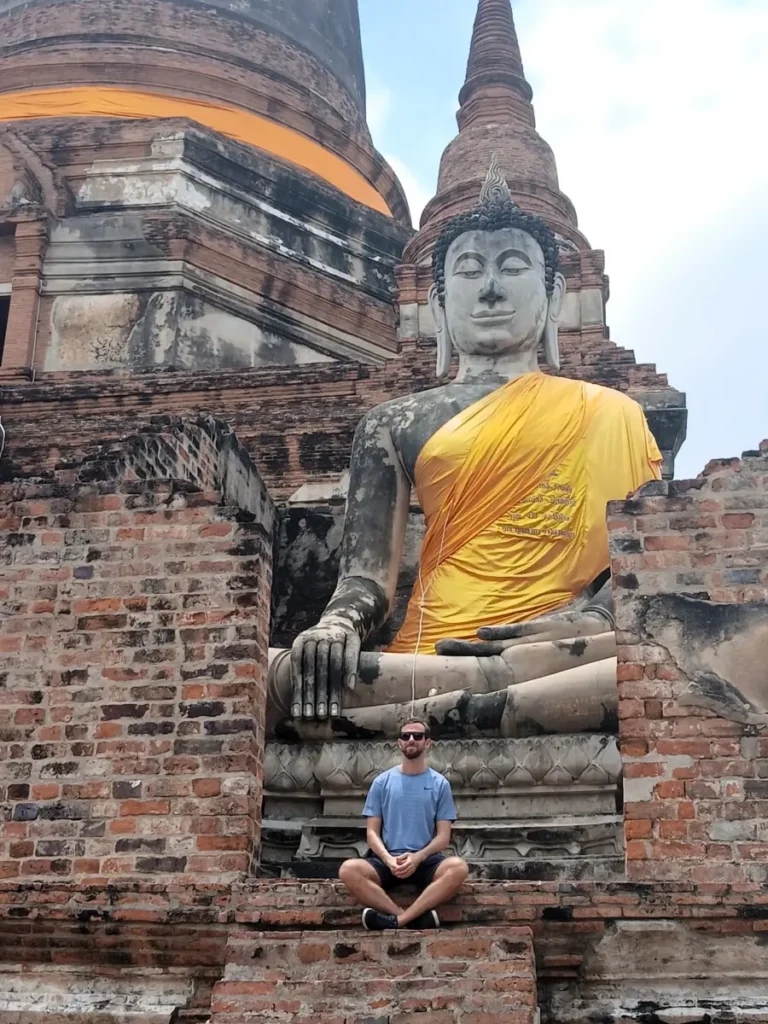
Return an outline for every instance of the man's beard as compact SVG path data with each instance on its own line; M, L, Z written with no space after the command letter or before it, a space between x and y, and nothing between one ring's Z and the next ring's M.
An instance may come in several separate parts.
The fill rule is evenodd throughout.
M424 751L420 749L410 750L407 748L403 750L404 756L408 759L413 760L418 759Z

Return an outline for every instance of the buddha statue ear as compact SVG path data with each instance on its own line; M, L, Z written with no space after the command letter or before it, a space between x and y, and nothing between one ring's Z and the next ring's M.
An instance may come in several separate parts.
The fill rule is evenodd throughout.
M558 334L558 323L563 303L566 287L565 279L562 274L556 273L554 280L553 290L549 300L544 335L544 351L545 361L551 370L560 370L560 356Z
M440 302L437 288L434 284L429 288L428 299L436 330L436 375L438 379L446 377L450 370L452 355L452 344L443 306Z

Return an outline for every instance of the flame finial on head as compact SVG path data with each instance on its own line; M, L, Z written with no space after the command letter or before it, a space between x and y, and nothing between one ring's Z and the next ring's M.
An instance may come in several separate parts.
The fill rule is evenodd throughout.
M503 173L494 152L489 167L480 195L480 203L484 204L496 202L507 202L515 204Z

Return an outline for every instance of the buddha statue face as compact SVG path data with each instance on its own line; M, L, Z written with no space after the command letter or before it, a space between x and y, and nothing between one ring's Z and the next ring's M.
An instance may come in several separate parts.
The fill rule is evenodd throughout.
M469 230L460 235L450 244L445 257L443 304L434 293L431 302L440 340L441 335L462 354L496 357L535 352L543 336L554 331L554 346L548 344L548 362L552 363L549 349L557 350L556 331L564 290L564 280L560 274L556 274L551 296L547 295L545 257L539 242L522 228L509 226L491 230Z

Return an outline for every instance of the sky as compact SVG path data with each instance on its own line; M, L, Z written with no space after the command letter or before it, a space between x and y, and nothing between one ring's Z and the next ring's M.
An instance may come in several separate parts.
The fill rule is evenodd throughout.
M612 340L668 375L670 385L686 394L689 411L688 436L676 462L676 478L695 477L710 458L732 457L768 438L768 57L768 0L512 0L526 76L533 87L537 129L555 151L562 191L575 203L581 229L593 247L605 250L611 296L606 310ZM463 80L477 0L359 0L368 90L368 119L376 146L397 172L416 219L435 190L440 155L456 133L457 96Z

